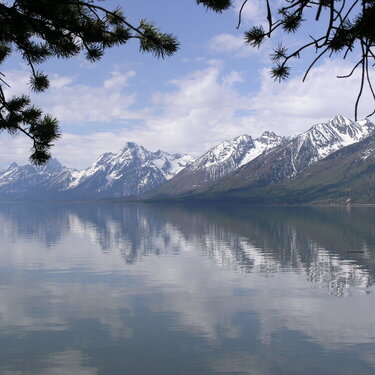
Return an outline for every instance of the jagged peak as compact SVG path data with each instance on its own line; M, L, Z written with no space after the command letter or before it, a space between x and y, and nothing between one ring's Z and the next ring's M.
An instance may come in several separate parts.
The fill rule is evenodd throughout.
M137 143L133 142L125 142L124 146L121 149L116 155L120 155L130 151L134 151L138 152L138 150L144 150L144 148L143 146L139 146Z
M372 133L372 127L375 125L367 119L355 122L346 117L341 115L337 115L326 122L318 123L312 126L306 131L292 138L301 140L313 137L314 138L316 134L320 133L331 134L335 134L340 137L344 136L347 137L353 137L353 139L358 140Z
M48 162L44 165L39 167L39 169L48 173L54 173L62 171L64 168L63 166L58 159L54 158L52 158L48 160Z
M125 143L123 148L121 149L123 150L130 149L134 149L143 148L143 147L138 145L137 143L129 141Z
M256 139L260 140L265 139L269 140L269 139L273 140L277 140L285 137L279 135L272 131L264 131L261 135L261 136Z
M343 132L341 131L350 127L356 126L356 123L355 123L349 119L341 115L337 115L326 122L323 122L315 124L308 129L308 130L301 134L303 136L308 136L317 131L330 131L334 130L336 132L338 131L339 133Z
M240 135L232 139L232 141L244 141L246 142L253 139L252 138L250 135L246 134L241 134L243 135Z
M344 124L349 125L353 124L353 121L346 117L342 115L337 115L329 120L328 119L328 123L339 124Z
M47 163L44 165L49 166L47 165L54 166L60 166L62 165L58 159L56 158L52 158L50 159L49 159Z
M20 167L19 166L16 162L14 162L10 164L6 170L10 170L16 168Z
M246 134L242 134L242 135L236 137L229 140L225 140L222 142L210 148L206 154L212 153L212 152L216 153L219 150L227 149L229 147L234 147L234 145L237 145L241 143L245 143L252 142L253 140L251 136Z
M161 156L167 153L165 152L160 149L159 149L153 153L155 156Z
M264 131L261 135L261 137L278 137L278 136L275 132L271 131Z
M115 155L116 154L114 154L110 152L107 152L105 153L100 156L99 157L93 164L97 165L98 164L102 164L106 162Z
M4 169L0 170L0 175L4 173L6 173L18 168L19 168L18 164L16 162L12 162L9 166Z
M142 146L134 142L126 142L124 146L115 156L116 159L122 159L123 157L127 158L131 157L131 155L135 156L136 155L142 159L147 158L152 158L153 153Z

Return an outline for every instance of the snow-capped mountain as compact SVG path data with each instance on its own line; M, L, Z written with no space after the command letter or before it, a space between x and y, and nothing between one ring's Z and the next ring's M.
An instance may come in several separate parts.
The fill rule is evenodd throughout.
M193 160L189 155L170 154L162 151L150 152L143 147L129 141L118 154L110 153L105 153L87 169L79 171L63 167L56 159L52 159L44 166L40 167L32 165L19 166L15 163L11 164L8 168L0 173L0 196L7 198L71 198L120 197L142 194L155 188L172 177Z
M216 184L201 189L194 194L186 197L192 199L244 200L249 203L256 204L299 204L303 203L338 204L375 204L375 131L374 134L350 145L343 147L324 158L312 164L292 178L279 182L271 181L272 171L267 163L262 168L262 156L247 166L233 175L227 177Z
M261 137L253 140L252 137L246 134L239 136L231 140L225 141L218 145L213 147L184 171L189 171L206 170L210 176L210 180L216 180L224 175L225 175L246 164L264 152L280 144L284 141L284 137L278 136L272 132L264 132Z
M246 147L238 148L242 151L233 151L230 147L230 143L226 142L213 148L187 168L183 170L170 181L159 188L156 195L160 197L177 196L188 196L192 193L202 197L208 194L212 197L234 189L256 189L289 180L303 172L307 168L330 155L336 151L355 143L359 142L375 133L375 125L367 120L354 122L342 116L337 116L325 123L320 123L313 126L305 132L294 137L288 138L279 137L274 134L266 133L253 142L249 136L241 136L246 142ZM238 137L231 142L237 140L237 146L242 143L238 141Z
M31 196L34 195L39 195L43 192L52 191L58 192L64 190L68 185L72 177L73 170L71 170L61 165L61 163L56 159L50 159L47 164L43 166L27 165L20 166L15 163L13 163L6 169L0 173L0 195L18 195L26 194Z
M259 138L255 139L246 134L236 137L231 140L227 140L213 147L189 166L185 168L166 184L160 187L160 193L180 193L192 190L196 188L216 181L223 177L232 173L236 170L262 154L266 154L274 148L286 142L287 138L279 136L272 132L264 132Z
M109 153L104 154L87 169L76 174L75 178L66 190L75 194L85 193L90 194L97 194L114 197L119 197L142 194L155 188L168 180L194 160L189 155L171 154L161 151L151 152L140 146L132 142L128 142L117 154Z
M354 122L342 116L338 116L325 123L316 124L303 133L291 138L282 137L270 132L264 132L257 140L246 134L224 142L212 148L195 161L189 155L171 154L161 151L152 152L130 141L117 153L104 153L87 169L79 171L64 167L54 158L44 166L25 165L21 167L14 163L0 173L0 199L28 199L32 198L41 199L86 199L122 197L140 195L150 192L155 197L162 197L188 195L192 192L200 194L208 191L212 194L237 189L261 188L291 180L330 155L355 143L362 144L362 140L366 139L375 134L375 125L367 120ZM366 155L371 154L371 150L366 150Z
M340 149L362 140L375 132L375 126L368 120L354 122L342 116L337 116L325 123L320 123L313 126L305 132L294 137L284 144L273 150L267 155L263 155L256 159L245 167L243 172L246 178L262 180L262 183L271 183L284 181L294 177L311 165Z
M255 191L271 185L288 181L301 174L309 167L328 157L332 154L368 138L375 134L375 125L367 120L358 122L354 122L342 116L338 116L325 123L316 124L305 132L292 138L287 142L275 148L266 154L262 154L229 176L217 182L210 190L220 192L236 189L252 189ZM321 184L325 185L323 179Z
M326 157L335 151L349 145L357 142L365 138L373 133L375 129L374 124L366 120L358 122L354 122L349 119L342 116L337 116L325 123L320 123L313 126L305 132L293 138L287 146L291 152L291 162L294 168L294 174L298 173L300 169L302 169L311 164Z

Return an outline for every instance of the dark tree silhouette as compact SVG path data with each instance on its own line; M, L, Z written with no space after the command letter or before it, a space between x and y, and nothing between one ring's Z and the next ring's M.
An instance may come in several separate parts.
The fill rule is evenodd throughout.
M86 58L91 61L95 61L101 58L105 50L116 45L123 45L129 40L135 38L139 40L139 48L141 52L148 52L160 58L172 55L178 48L179 44L173 35L163 33L150 22L143 20L136 26L128 22L120 8L109 10L101 6L99 1L61 0L17 0L12 2L0 0L0 65L12 52L18 52L27 63L31 74L29 83L32 90L38 92L46 90L49 86L48 76L36 68L41 63L52 57L63 58L70 58L84 52ZM44 163L51 157L49 152L53 141L60 136L58 124L58 120L49 115L43 115L42 110L32 105L28 96L24 95L7 98L4 93L3 85L11 85L0 71L0 131L4 130L13 134L22 133L31 138L33 144L30 160L38 165Z
M357 59L351 71L337 78L346 78L352 76L357 69L361 68L361 75L357 99L355 105L355 119L358 120L358 105L366 84L375 103L375 93L371 78L371 69L375 64L375 0L282 0L282 6L277 9L272 9L272 0L264 0L267 27L259 26L252 26L244 35L245 42L253 47L260 47L266 38L271 38L277 30L287 33L296 33L306 20L319 22L319 35L306 35L305 42L299 47L292 50L280 43L271 56L274 66L271 71L272 78L280 81L289 77L290 73L289 63L292 58L299 58L305 49L315 49L316 55L308 67L303 78L303 82L313 66L324 56L340 55L345 60L350 53ZM233 0L198 0L198 2L216 11L223 11L232 6ZM244 0L240 8L237 29L241 24L243 11L250 0ZM375 114L375 108L368 116Z

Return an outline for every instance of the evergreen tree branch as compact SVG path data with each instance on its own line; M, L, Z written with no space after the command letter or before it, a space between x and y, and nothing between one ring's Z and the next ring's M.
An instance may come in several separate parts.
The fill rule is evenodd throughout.
M19 53L26 62L30 70L30 88L35 91L45 91L49 85L48 76L37 70L37 66L52 57L63 58L70 58L84 52L87 59L93 61L100 59L106 50L116 45L125 44L130 38L139 40L140 52L147 52L161 58L172 55L179 48L179 44L175 36L161 32L158 28L143 19L137 27L127 21L119 8L112 11L98 4L92 0L17 0L10 3L4 0L0 0L0 64L13 52L12 47ZM31 105L28 96L22 96L6 99L2 86L11 86L6 82L4 74L0 72L0 131L4 130L13 134L20 133L25 135L33 141L31 160L36 163L44 163L50 156L49 151L54 141L60 137L57 120L49 115L43 115L41 110Z
M273 22L274 11L269 0L264 0L266 11L266 20L268 24L268 31L264 30L262 26L253 26L244 35L246 43L254 47L259 47L266 37L271 38L278 29L282 29L285 33L293 33L297 31L304 20L303 16L312 12L307 9L316 7L316 12L313 21L320 21L320 35L314 38L312 42L307 42L287 54L288 47L279 45L271 56L272 61L278 63L271 71L272 78L280 81L287 78L290 74L290 68L286 65L291 58L299 58L302 51L315 47L316 56L308 66L302 80L304 81L315 64L324 56L331 57L335 54L341 54L342 59L346 59L349 53L357 53L357 48L359 44L361 58L349 75L338 77L342 78L351 76L360 64L365 72L365 80L361 79L361 83L355 105L355 119L358 115L358 103L362 96L365 82L367 84L373 97L373 86L371 82L371 76L368 72L370 66L375 66L375 58L373 50L375 46L375 0L355 0L349 3L345 1L327 0L314 1L308 0L285 0L286 4L277 10L278 15ZM240 17L244 9L246 0L240 9ZM328 12L328 17L322 17L323 12ZM367 48L362 48L364 42ZM237 28L242 23L238 22Z

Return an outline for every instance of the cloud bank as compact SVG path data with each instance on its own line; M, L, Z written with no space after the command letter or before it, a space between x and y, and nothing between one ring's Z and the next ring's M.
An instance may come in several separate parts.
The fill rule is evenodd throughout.
M75 77L53 75L51 88L45 93L33 96L33 100L46 111L58 117L62 125L63 137L55 145L52 154L69 167L85 168L102 153L109 151L116 152L128 141L134 141L152 150L160 149L171 152L189 153L198 156L217 143L244 133L257 136L267 129L283 135L298 134L315 123L324 121L340 113L352 119L359 81L357 75L344 79L337 79L336 75L350 71L351 63L330 59L312 70L306 82L302 84L302 73L280 84L272 80L267 69L258 71L259 87L247 87L242 72L228 69L220 60L202 60L202 67L170 81L166 87L156 92L146 101L137 100L138 94L131 83L136 77L136 71L130 70L113 69L100 85L90 86L76 83ZM20 137L13 139L3 133L0 136L0 155L2 168L14 161L25 163L31 146L27 139ZM6 72L13 85L13 93L23 92L27 87L28 76L26 70ZM372 102L368 95L361 102L362 117L371 112ZM104 125L108 123L108 128L103 131Z

